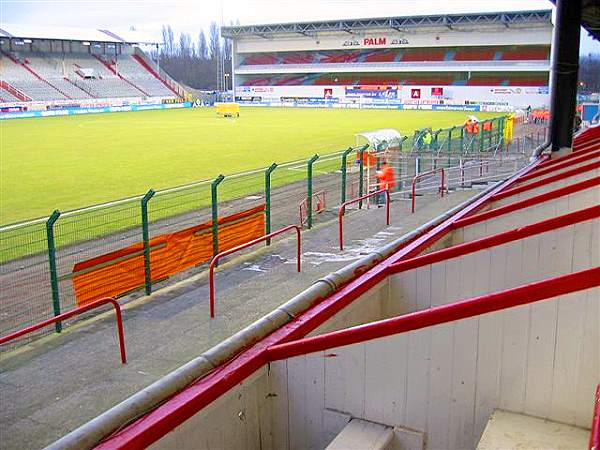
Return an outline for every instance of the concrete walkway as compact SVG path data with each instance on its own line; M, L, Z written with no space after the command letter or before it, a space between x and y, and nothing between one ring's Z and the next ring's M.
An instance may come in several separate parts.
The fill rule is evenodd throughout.
M408 202L399 200L392 203L392 226L385 227L385 208L349 212L345 219L346 251L340 252L338 246L337 221L331 220L320 223L312 230L303 232L302 274L295 272L295 242L293 238L277 241L272 245L222 264L216 275L217 297L216 319L209 320L208 285L205 271L187 280L126 304L123 311L128 361L126 365L120 364L114 316L112 310L67 327L61 335L53 334L12 352L3 354L0 369L0 448L5 449L19 449L40 448L54 441L254 321L303 290L316 280L402 235L476 194L475 190L453 192L442 199L419 197L417 213L410 215ZM333 219L335 215L331 214L320 219Z

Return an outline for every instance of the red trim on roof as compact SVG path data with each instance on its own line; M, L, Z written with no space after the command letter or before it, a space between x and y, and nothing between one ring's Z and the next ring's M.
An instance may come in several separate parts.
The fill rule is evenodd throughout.
M493 196L491 201L495 201L515 195L547 184L574 176L595 169L600 168L600 160L587 165L575 168L538 181L534 181L524 185L515 187L511 189L501 192Z
M390 265L390 273L397 273L475 252L532 236L549 231L600 217L600 205L592 207L555 217L479 239L450 247Z
M455 222L453 227L456 229L496 217L541 203L577 192L591 188L600 184L600 176L589 179L547 192L521 200L486 211L477 214L471 215Z
M548 279L505 290L406 314L399 316L324 334L270 347L267 350L267 357L269 361L279 360L358 343L459 320L555 297L600 286L600 266Z
M100 449L120 449L145 448L152 444L223 394L238 384L265 364L267 347L303 337L379 282L385 278L388 266L402 258L413 256L427 246L432 244L450 231L453 222L483 207L494 194L516 182L519 177L533 169L545 159L539 159L536 163L521 170L487 194L423 235L416 238L396 253L363 274L357 273L357 278L350 282L334 293L315 304L309 310L220 366L203 378L167 400L157 408L106 439L95 448Z
M579 164L588 160L600 157L600 148L598 150L580 155L576 153L571 155L575 155L578 157L567 160L562 161L562 158L555 160L557 164L541 168L523 177L519 181L521 182L536 178L573 165Z

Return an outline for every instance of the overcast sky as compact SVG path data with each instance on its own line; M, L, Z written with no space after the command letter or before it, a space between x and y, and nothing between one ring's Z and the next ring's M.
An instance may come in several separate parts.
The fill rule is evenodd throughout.
M353 18L483 11L487 12L532 9L545 9L553 7L549 0L488 0L476 2L460 0L300 0L85 0L0 0L0 23L39 26L43 25L100 28L122 31L134 26L137 30L156 39L160 36L162 24L170 24L176 32L190 32L195 40L200 29L207 29L211 21L228 23L239 20L241 24L285 22ZM600 53L600 43L591 39L586 31L582 30L581 52L586 54L590 52Z

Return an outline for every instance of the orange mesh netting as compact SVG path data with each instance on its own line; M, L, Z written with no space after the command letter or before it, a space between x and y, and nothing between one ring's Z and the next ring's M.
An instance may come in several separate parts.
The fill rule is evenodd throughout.
M139 242L128 247L75 264L73 268L73 285L78 306L106 296L114 297L142 287L145 281L145 273L143 249L143 243ZM150 256L151 276L153 281L161 280L201 263L209 261L213 257L212 238L212 220L177 232L158 236L150 240ZM219 250L224 251L252 240L264 235L264 216L265 204L260 206L228 216L219 218Z

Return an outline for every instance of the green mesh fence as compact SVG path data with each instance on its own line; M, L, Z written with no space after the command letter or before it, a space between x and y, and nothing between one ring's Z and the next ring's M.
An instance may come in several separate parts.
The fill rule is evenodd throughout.
M62 214L54 225L54 232L56 247L56 264L61 312L69 310L77 306L73 277L93 268L101 267L103 263L96 263L90 268L84 270L76 269L75 265L123 248L141 241L142 234L139 199L135 198L102 207L98 207ZM104 285L109 285L113 283L118 275L114 274L101 279ZM80 289L79 294L90 294L84 289Z
M2 251L2 263L0 263L0 275L2 287L0 291L0 334L5 335L18 330L24 326L52 317L53 311L50 283L45 220L41 220L30 224L6 229L0 234L0 247ZM33 335L14 341L14 345L40 335L55 330L52 326Z
M307 217L312 210L312 224L334 216L341 201L355 198L376 187L375 174L378 165L368 168L360 164L359 147L318 156L312 163L312 176L309 181L308 158L277 165L270 174L270 195L268 199L265 182L266 167L240 174L226 175L215 190L217 203L213 206L210 180L147 194L145 216L142 207L144 195L61 214L51 229L54 237L53 247L48 245L47 218L0 228L0 274L2 278L0 313L0 334L4 335L71 309L77 305L72 278L81 272L74 269L75 265L134 244L148 242L156 236L210 221L216 212L220 218L267 202L271 231L290 224L307 223ZM477 153L490 154L502 144L502 119L495 119L491 130L469 138L461 127L428 131L433 135L430 143L423 142L423 129L403 141L402 148L385 154L389 163L394 166L397 179L408 180L415 174L441 165L454 166L464 154ZM519 155L533 148L539 139L532 136L511 144ZM148 280L133 290L137 296L149 291ZM202 269L192 268L174 278L186 277ZM396 183L396 190L406 189L407 183ZM152 280L154 284L166 283L166 280ZM50 327L40 333L50 332L55 328ZM51 274L51 262L56 270ZM107 284L115 280L104 279Z

